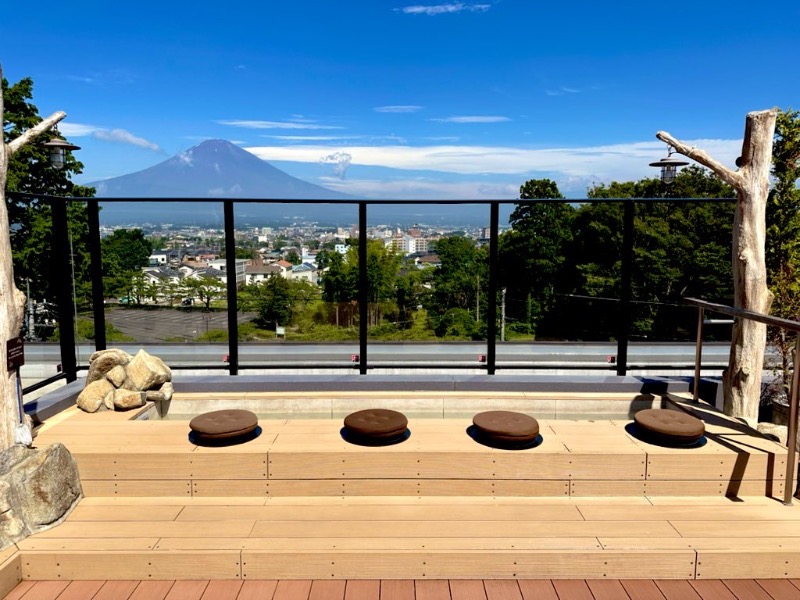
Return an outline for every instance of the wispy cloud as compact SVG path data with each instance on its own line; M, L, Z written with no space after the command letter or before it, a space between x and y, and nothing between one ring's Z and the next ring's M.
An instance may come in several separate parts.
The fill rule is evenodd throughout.
M511 121L510 118L503 116L450 116L452 117L440 118L435 118L429 119L430 121L456 123L494 123Z
M273 121L251 120L218 120L217 123L224 125L256 129L297 129L320 130L329 130L342 129L344 127L328 125L323 125L307 121Z
M401 12L405 14L422 14L430 16L445 14L451 14L463 12L486 12L491 8L491 4L468 4L460 3L455 3L435 5L413 5L395 9L395 12Z
M385 113L412 113L417 112L423 108L422 106L412 105L391 105L387 106L382 106L373 108L374 112Z
M569 94L577 94L582 92L582 90L574 88L566 87L562 87L555 89L549 89L545 90L545 94L549 96L561 96Z
M134 83L136 79L130 72L124 69L112 69L110 70L80 75L70 74L64 75L69 80L87 84L100 86L107 85L126 85Z
M163 152L159 145L144 138L137 136L126 130L118 128L109 129L86 124L70 123L61 123L58 130L64 135L68 137L83 137L90 136L98 140L127 144L147 149L158 152Z
M317 136L311 135L307 136L299 135L262 135L261 137L286 141L323 141L348 140L357 139L364 136L329 136L321 135Z
M128 144L156 151L161 151L160 147L156 144L145 139L134 135L123 129L99 129L93 133L94 137L101 140Z
M373 166L407 170L436 171L466 175L491 174L512 174L521 179L527 175L542 172L557 174L556 181L579 180L601 182L634 180L658 174L648 164L663 155L663 144L657 141L624 144L571 148L528 149L497 146L459 146L455 145L411 146L352 146L337 148L315 145L252 147L245 148L262 159L318 163L321 156L328 156L341 151L350 155L352 165ZM733 165L741 150L741 140L707 140L687 140L688 144L702 148L726 164Z

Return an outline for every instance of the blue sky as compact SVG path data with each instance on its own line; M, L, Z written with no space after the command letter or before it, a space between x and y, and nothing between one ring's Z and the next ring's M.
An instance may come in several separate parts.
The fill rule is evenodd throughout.
M365 198L516 198L521 184L529 178L551 177L568 197L583 197L591 184L657 175L647 164L667 154L654 133L663 129L732 166L740 149L746 112L770 108L800 108L800 2L778 0L762 5L736 0L683 3L637 2L535 2L528 0L417 3L411 0L257 2L103 1L41 2L4 11L0 17L1 61L5 77L12 83L27 75L34 79L34 101L43 117L59 109L69 113L60 130L79 146L85 173L75 180L81 184L145 169L208 138L228 139L291 174L317 184Z

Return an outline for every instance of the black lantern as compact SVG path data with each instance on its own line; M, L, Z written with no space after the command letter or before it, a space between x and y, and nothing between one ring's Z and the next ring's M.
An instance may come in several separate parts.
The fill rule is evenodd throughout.
M677 158L673 158L672 155L674 151L671 146L668 146L668 156L656 162L649 163L651 167L661 167L661 181L665 183L670 183L674 180L677 173L677 168L691 164L688 162Z
M49 162L51 167L60 170L64 168L65 164L66 151L78 150L81 148L68 142L59 135L57 129L53 129L55 135L50 141L40 144L48 149L49 153Z

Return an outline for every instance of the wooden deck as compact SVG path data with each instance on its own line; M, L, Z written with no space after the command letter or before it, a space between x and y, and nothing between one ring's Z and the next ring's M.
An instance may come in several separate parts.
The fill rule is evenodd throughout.
M224 580L170 581L102 581L78 581L22 582L7 596L6 600L296 600L638 600L790 600L800 598L800 580L502 580L290 580L234 581Z
M508 580L518 595L524 591L514 580L689 580L694 591L700 580L782 579L800 578L800 505L782 505L786 449L707 409L689 407L706 420L708 444L696 449L667 449L639 442L626 431L627 421L540 421L544 440L536 449L504 452L479 445L465 434L469 419L411 419L411 438L399 445L382 448L353 447L340 439L338 419L262 420L263 434L249 443L226 448L201 448L188 443L186 421L127 421L114 414L91 415L64 413L41 430L36 444L64 442L76 458L86 496L62 524L27 539L0 555L0 593L37 581L174 580L233 580L231 587L252 581L373 580L427 581L452 580L449 589L460 589L460 580Z

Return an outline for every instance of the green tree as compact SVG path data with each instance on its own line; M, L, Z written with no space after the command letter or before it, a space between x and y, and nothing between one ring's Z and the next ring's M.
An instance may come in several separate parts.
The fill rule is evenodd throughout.
M255 302L258 314L257 325L274 331L277 325L289 325L292 320L292 288L291 283L288 279L278 275L273 275L263 282L259 284Z
M224 298L226 294L226 285L216 278L208 276L194 277L189 276L182 279L182 285L187 297L194 298L198 298L204 305L206 311L210 310L211 304L214 300Z
M152 243L147 240L140 229L116 229L110 235L101 240L101 247L104 275L104 287L107 295L119 295L135 272L148 265L149 259L152 253Z
M800 272L800 189L796 186L800 175L800 112L789 109L778 113L772 154L774 183L768 198L766 214L766 257L769 285L774 297L771 310L774 315L793 320L800 320L800 283L798 279ZM778 370L787 393L790 382L791 356L794 344L794 336L782 329L769 329L769 341L779 349L781 363Z
M486 247L478 247L473 240L462 237L446 237L437 242L436 249L440 262L432 274L432 290L427 299L427 309L436 329L441 330L437 325L451 309L461 309L465 311L474 311L473 320L477 323L482 322L482 316L486 314L486 289L488 282L488 253Z
M561 274L566 258L566 250L572 239L572 224L576 210L567 203L538 201L517 204L509 219L512 228L499 238L500 279L502 287L507 289L506 315L509 320L516 322L517 328L529 333L535 332L538 324L552 307L557 289L566 280ZM520 198L524 200L559 199L563 197L554 181L547 179L528 181L520 187Z
M54 299L55 292L52 286L56 280L53 270L55 266L50 251L52 244L52 217L49 203L36 200L12 198L7 194L7 205L12 228L11 235L15 275L18 288L30 290L30 296L36 300ZM49 165L47 149L38 144L27 144L10 158L6 191L57 196L90 197L94 196L94 188L75 185L71 181L71 176L82 173L83 165L68 152L64 170L53 169ZM4 103L3 126L4 141L8 142L41 121L37 107L30 101L33 97L33 80L25 77L13 85L3 78L2 89ZM73 202L68 207L68 222L76 295L79 305L87 305L89 301L89 276L88 229L85 204ZM51 133L48 137L42 136L40 141L44 142L56 135Z

